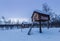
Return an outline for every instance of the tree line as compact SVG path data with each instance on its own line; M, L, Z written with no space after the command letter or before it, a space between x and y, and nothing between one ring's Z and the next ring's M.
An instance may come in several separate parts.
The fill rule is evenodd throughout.
M50 21L49 21L51 28L52 26L59 27L60 27L60 15L58 15L47 5L49 4L44 3L42 6L42 11L50 15Z

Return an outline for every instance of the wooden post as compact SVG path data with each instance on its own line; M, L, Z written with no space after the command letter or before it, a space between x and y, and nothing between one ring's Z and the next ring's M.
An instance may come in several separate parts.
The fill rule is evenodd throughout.
M28 34L29 36L32 29L32 27L31 27L28 32Z
M39 25L40 23L39 32L42 33L41 25L41 21L40 20Z
M48 21L48 30L49 28L49 19Z

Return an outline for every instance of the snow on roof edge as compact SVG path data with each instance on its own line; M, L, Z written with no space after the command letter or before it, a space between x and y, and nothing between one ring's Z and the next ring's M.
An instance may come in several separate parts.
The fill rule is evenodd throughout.
M34 11L45 14L49 15L49 14L40 10L34 10Z

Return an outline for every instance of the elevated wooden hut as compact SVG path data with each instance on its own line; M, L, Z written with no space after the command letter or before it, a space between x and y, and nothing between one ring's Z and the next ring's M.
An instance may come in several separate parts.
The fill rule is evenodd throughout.
M49 23L50 17L47 13L43 13L39 10L35 10L32 15L31 18L33 23L34 22L39 22L40 26L39 28L39 32L42 33L41 24L41 22L46 22L47 20L48 24L48 29L49 27ZM30 34L30 30L31 32L32 27L31 27L28 33L29 36Z

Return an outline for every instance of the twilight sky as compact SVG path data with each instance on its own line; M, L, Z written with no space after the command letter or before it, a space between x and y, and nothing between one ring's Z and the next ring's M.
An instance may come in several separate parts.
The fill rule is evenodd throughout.
M7 18L14 18L25 17L30 18L32 14L32 12L36 9L37 9L41 10L42 6L43 3L47 3L48 5L48 7L49 5L52 10L53 8L53 10L56 14L60 15L60 0L0 0L0 17L3 16L5 16Z

